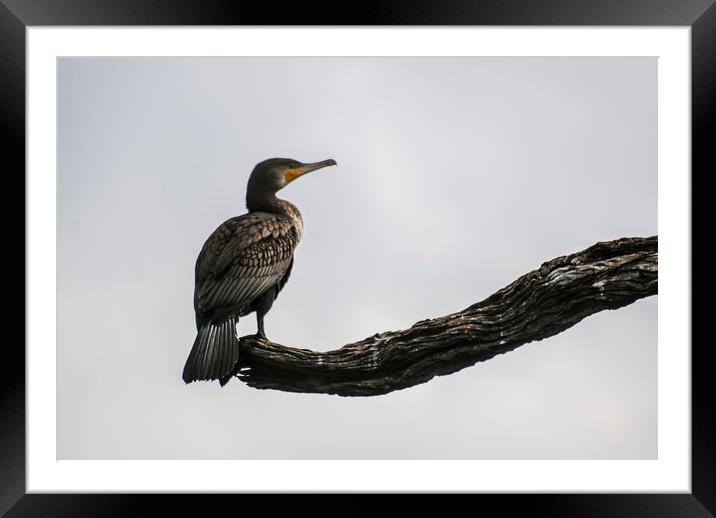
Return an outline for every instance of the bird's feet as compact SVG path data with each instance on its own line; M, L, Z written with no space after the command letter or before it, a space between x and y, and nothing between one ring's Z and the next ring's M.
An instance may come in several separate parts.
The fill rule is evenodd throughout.
M257 332L255 336L258 338L268 341L264 329L263 315L260 315L256 314L258 315L257 320Z

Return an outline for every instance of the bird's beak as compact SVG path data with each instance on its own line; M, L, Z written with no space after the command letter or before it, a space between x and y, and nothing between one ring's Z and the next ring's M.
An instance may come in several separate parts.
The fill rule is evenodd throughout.
M301 176L302 176L308 173L325 167L337 165L336 161L332 159L328 159L320 162L310 163L300 165L300 166L289 169L284 173L284 178L286 182L290 182Z

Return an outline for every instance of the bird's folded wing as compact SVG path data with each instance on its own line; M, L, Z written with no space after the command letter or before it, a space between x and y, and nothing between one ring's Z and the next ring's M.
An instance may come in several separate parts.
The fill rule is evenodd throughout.
M207 241L198 258L196 268L196 302L202 310L207 311L218 307L239 305L247 303L280 280L290 265L297 238L295 231L288 221L272 214L262 213L253 213L227 221L214 232Z
M197 301L200 308L206 311L216 308L228 306L239 306L249 302L269 288L279 282L290 264L290 260L278 262L268 267L257 268L253 267L247 268L236 265L228 269L220 279L206 279L197 290Z

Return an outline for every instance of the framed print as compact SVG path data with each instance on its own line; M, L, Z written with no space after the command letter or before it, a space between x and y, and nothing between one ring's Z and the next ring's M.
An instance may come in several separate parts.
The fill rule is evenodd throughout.
M3 5L4 125L17 171L26 170L26 344L11 351L13 369L4 382L3 511L19 517L49 509L80 515L129 514L146 505L135 493L372 492L503 493L551 515L708 516L713 509L713 423L705 347L691 336L691 180L712 164L706 133L712 123L716 9L705 2L651 5L644 1L596 12L587 2L537 10L524 3L509 14L495 5L466 10L448 2L436 12L414 4L388 10L366 9L354 20L287 12L278 19L243 6L187 2L171 12L152 6L21 3ZM232 241L220 229L261 222L275 212L288 227L252 228L258 243L227 245L227 251L281 256L282 271L252 264L259 256L204 255ZM231 278L232 267L259 278L255 293ZM296 206L274 202L274 192L315 169L280 194ZM249 297L226 307L224 297Z

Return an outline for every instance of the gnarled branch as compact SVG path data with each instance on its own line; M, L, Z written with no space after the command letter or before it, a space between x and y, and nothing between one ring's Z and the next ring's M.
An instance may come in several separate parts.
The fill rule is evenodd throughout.
M435 377L449 374L514 349L524 344L558 334L590 315L606 309L616 309L657 293L658 261L657 236L645 238L625 238L596 244L581 252L551 260L485 299L457 313L418 322L406 330L380 333L328 353L287 347L252 336L241 337L239 363L236 374L242 381L255 388L334 394L345 396L369 396L378 395L424 383Z

